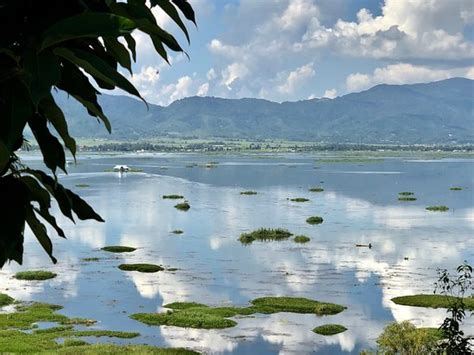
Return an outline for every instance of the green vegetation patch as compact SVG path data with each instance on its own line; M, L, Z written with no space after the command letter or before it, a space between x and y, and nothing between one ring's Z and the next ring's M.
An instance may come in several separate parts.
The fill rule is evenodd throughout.
M125 246L105 246L107 247L103 247L101 250L109 252L117 253L132 252L136 250L136 248Z
M453 297L441 295L431 294L420 294L418 295L414 295L398 297L392 298L392 301L397 304L402 305L418 307L435 308L447 308L454 303L460 301L461 299L457 299ZM466 297L462 299L464 304L466 309L470 310L474 310L474 297Z
M88 184L76 184L75 186L79 188L86 188L91 186Z
M337 314L346 309L346 307L331 303L325 303L305 298L285 297L264 297L255 299L251 303L257 308L260 313L276 313L281 312L304 313L313 313L320 316Z
M171 232L171 233L176 234L180 234L185 233L181 230L174 230L172 231Z
M52 272L40 270L35 270L37 271L25 271L16 273L14 277L19 280L29 280L27 281L35 280L39 281L51 279L56 277L57 275L58 274Z
M324 190L323 188L319 187L313 187L308 190L311 192L323 192Z
M240 192L240 195L255 195L258 193L255 191L244 191Z
M11 297L5 294L0 293L0 307L6 306L11 304L14 303L14 299Z
M246 316L258 313L268 314L282 312L305 313L320 315L329 315L339 313L346 308L339 305L328 303L324 303L313 300L303 298L281 297L265 297L256 299L251 302L254 305L247 307L210 307L204 304L192 302L177 302L165 305L163 306L172 310L161 313L140 313L131 315L131 318L149 325L164 325L188 328L211 329L221 329L235 326L238 322L227 318L238 316Z
M413 192L405 191L401 192L399 192L399 195L402 196L413 196L414 194Z
M185 196L174 194L170 195L163 195L163 199L183 199L184 197Z
M191 206L186 202L182 202L184 203L179 203L174 206L177 209L183 211L187 211L189 210Z
M464 189L461 187L450 187L450 190L453 191L460 191Z
M290 201L295 202L306 202L310 201L309 199L300 197L296 197L298 198L291 198Z
M319 326L314 328L313 331L314 333L322 335L327 336L338 334L343 332L347 330L347 328L341 325L337 324L324 324L326 325Z
M438 206L432 206L426 207L426 210L430 211L445 212L449 210L448 206L440 205Z
M86 258L82 258L81 260L85 262L96 262L100 260L100 258L96 257L90 257Z
M306 243L310 241L311 239L308 237L303 235L299 235L294 238L294 242L299 243Z
M415 201L418 199L412 196L399 196L398 199L400 201Z
M287 230L279 228L274 229L260 228L260 229L247 233L242 233L240 237L239 236L239 241L243 244L250 244L255 241L278 241L285 240L294 235Z
M323 223L323 218L319 216L312 216L306 219L306 221L307 223L312 225L319 224Z
M75 330L72 324L86 324L83 318L70 318L55 312L62 308L62 306L42 303L17 303L15 312L9 313L0 313L0 348L2 353L39 353L44 352L58 354L96 354L100 352L108 354L195 354L183 349L163 349L155 347L138 345L130 346L125 346L109 344L96 344L90 345L78 337L108 337L128 339L138 337L140 333L103 330ZM42 329L34 329L37 322L52 322L60 324L54 327ZM65 338L64 344L59 344L56 339ZM96 321L88 320L89 325ZM5 295L11 303L11 297ZM30 333L24 330L33 329Z
M136 271L144 273L153 273L165 270L162 266L151 264L122 264L118 266L119 269L125 271Z

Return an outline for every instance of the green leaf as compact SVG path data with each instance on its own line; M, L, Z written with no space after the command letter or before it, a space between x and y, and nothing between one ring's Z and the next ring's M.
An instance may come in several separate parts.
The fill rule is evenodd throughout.
M196 25L195 15L194 11L192 7L187 0L172 0L172 1L181 11L187 19L191 21Z
M78 101L85 107L86 107L89 113L96 117L99 117L103 122L105 126L109 133L111 133L112 128L110 122L103 112L99 105L89 101L82 99L82 97L73 95L75 96L72 96Z
M57 105L54 100L53 96L50 94L42 100L39 107L41 111L48 121L52 123L52 124L63 140L65 145L70 151L75 158L76 152L76 143L74 139L69 135L67 123L65 119L64 115L62 111Z
M108 52L112 54L117 60L120 65L125 68L132 74L131 62L130 55L126 48L114 37L108 37L103 39Z
M72 209L76 214L79 219L83 220L92 219L96 220L100 222L104 222L101 216L96 213L90 205L89 205L82 199L76 194L70 190L66 189L65 190L71 202Z
M30 228L43 248L50 257L54 264L57 262L56 258L52 255L53 251L53 246L51 241L47 234L47 230L45 226L38 220L32 208L31 207L26 209L26 220Z
M136 42L132 35L130 34L128 34L124 36L124 37L127 43L127 45L129 49L132 54L133 61L136 62Z
M57 138L51 134L48 128L46 119L41 114L35 114L28 122L29 125L37 141L43 156L44 164L55 173L55 172L58 167L66 172L65 164L66 162L64 150L61 144Z
M35 208L33 209L45 220L56 230L57 234L61 237L66 238L64 231L58 226L56 221L55 217L50 214L48 210L43 210Z
M10 152L6 146L1 140L0 143L0 172L2 172L4 170L8 163L10 158Z
M20 180L26 185L29 192L29 198L31 201L35 201L39 203L41 210L48 210L51 205L50 201L51 201L50 195L47 190L42 187L36 179L30 176L20 176Z
M29 89L32 101L35 107L37 106L41 99L50 94L51 87L59 83L61 76L59 62L56 56L49 51L44 51L38 55L30 50L25 57L24 68L29 86Z
M26 169L25 172L32 175L40 181L53 196L55 198L62 213L72 221L75 222L74 218L72 214L72 205L65 188L51 177L47 175L47 174L40 170Z
M68 60L72 63L82 68L91 75L100 79L112 85L116 86L129 93L142 99L143 100L136 88L123 76L114 69L110 67L107 63L96 56L83 50L75 49L57 48L53 51L58 55Z
M180 17L178 12L173 4L168 0L151 0L151 5L152 7L157 5L174 21L183 32L185 35L188 42L189 44L190 40L189 35L186 27L182 21Z
M111 36L116 37L131 33L136 28L136 24L130 19L111 14L96 12L84 12L84 13L67 18L54 24L42 34L41 50L65 41L77 38L90 37L94 38L102 36Z

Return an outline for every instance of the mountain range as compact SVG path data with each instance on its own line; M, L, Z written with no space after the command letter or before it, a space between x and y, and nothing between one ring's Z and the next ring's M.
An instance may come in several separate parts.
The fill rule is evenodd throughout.
M331 99L312 99L294 102L279 103L257 98L229 99L210 97L190 97L175 101L166 107L150 104L148 110L143 102L130 97L101 94L99 102L112 123L113 131L111 135L74 100L58 93L56 99L66 115L73 136L87 138L103 138L132 141L142 139L170 136L176 137L264 139L276 139L310 141L328 143L429 144L474 143L474 81L462 78L453 78L430 83L403 85L377 85L368 90Z

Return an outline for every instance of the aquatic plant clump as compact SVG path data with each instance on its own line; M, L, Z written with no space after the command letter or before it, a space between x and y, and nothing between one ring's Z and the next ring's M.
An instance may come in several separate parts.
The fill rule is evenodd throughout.
M320 315L328 315L337 314L346 308L339 305L328 303L324 303L313 300L303 298L281 297L266 297L256 299L251 302L253 306L245 307L210 307L204 304L193 302L176 302L162 306L172 310L160 313L139 313L129 316L133 319L149 325L168 325L187 328L212 329L221 329L236 326L237 322L227 318L238 316L248 316L257 313L269 314L281 312L304 313Z
M347 330L347 328L341 325L337 324L324 324L326 325L319 326L314 328L313 331L314 333L326 336L335 335L343 332Z
M305 198L297 197L299 198L291 198L290 201L295 202L306 202L310 201L309 199Z
M453 191L460 191L464 189L461 187L450 187L450 190Z
M449 210L448 206L440 205L438 206L432 206L426 207L426 210L431 211L441 212L445 212Z
M5 294L0 293L0 307L6 306L11 304L14 303L14 299L11 297Z
M311 192L323 192L324 190L323 188L317 187L313 187L308 190Z
M403 191L404 192L399 192L399 195L402 196L413 196L414 194L413 192Z
M119 269L123 271L136 271L144 273L153 273L165 270L162 266L151 264L122 264L118 266Z
M190 207L189 203L185 202L184 203L180 203L175 205L174 207L179 210L183 211L187 211L189 210L191 206Z
M90 186L89 184L77 184L74 186L81 188L86 188Z
M397 304L401 305L418 307L435 308L449 308L451 304L458 300L453 297L443 295L429 294L420 294L416 295L404 296L392 298L392 301ZM466 310L474 310L474 297L466 297L462 299Z
M171 232L171 233L176 234L180 234L185 233L181 230L174 230L172 231Z
M299 235L294 238L294 242L299 243L306 243L310 241L311 239L308 237L303 235Z
M287 230L279 228L274 229L260 228L260 229L247 233L242 233L240 237L239 236L239 241L243 244L250 244L255 241L278 241L285 240L294 235Z
M136 248L125 246L107 246L102 248L101 249L101 250L109 252L117 253L132 252L136 250Z
M312 216L308 218L307 217L306 222L309 224L314 225L323 223L323 218L319 216Z
M185 196L174 194L170 195L163 195L163 199L183 199L184 197Z
M244 191L240 192L240 195L255 195L258 193L255 191Z
M81 260L85 262L96 262L100 260L100 258L94 257L91 257L87 258L82 258Z
M35 271L27 271L19 272L14 275L15 278L19 280L26 280L30 281L34 280L37 281L41 281L50 279L54 278L58 275L57 274L52 272L46 271L39 270Z
M399 196L398 199L400 201L416 201L417 199L417 198L410 196Z

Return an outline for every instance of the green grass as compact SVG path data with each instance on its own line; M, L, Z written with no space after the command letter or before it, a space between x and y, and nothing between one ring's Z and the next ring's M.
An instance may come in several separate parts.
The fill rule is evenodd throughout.
M14 299L11 297L5 294L0 293L0 307L6 306L11 304L14 303Z
M174 207L179 210L183 211L187 211L191 208L190 207L189 203L185 202L177 204Z
M432 206L426 207L426 210L430 211L445 212L449 210L448 206L440 205L438 206Z
M319 224L323 223L323 218L319 216L312 216L306 219L306 221L307 223L312 225Z
M86 258L82 258L81 260L85 262L96 262L100 260L100 258L96 257L90 257Z
M185 196L174 194L170 195L163 195L163 199L183 199L184 197Z
M402 196L413 196L414 194L413 192L403 191L404 192L399 192L399 195Z
M239 241L243 244L250 244L255 241L278 241L285 240L294 235L287 230L279 228L274 229L260 228L260 229L247 233L242 233L239 238Z
M338 334L343 332L347 330L347 328L341 325L337 324L324 324L326 325L319 326L314 328L313 331L314 333L327 336Z
M450 187L450 190L453 191L460 191L464 189L461 187Z
M313 187L308 190L311 192L323 192L324 190L323 188L317 187Z
M417 199L417 198L410 196L399 196L398 199L400 201L416 201Z
M119 269L123 271L136 271L144 273L153 273L165 270L162 266L151 264L122 264L118 266Z
M244 191L240 192L240 195L255 195L258 193L255 191Z
M101 250L109 252L117 253L132 252L136 250L136 248L125 246L107 246L102 248L101 249Z
M79 188L86 188L90 186L89 184L76 184L75 186Z
M69 354L73 355L80 354L177 354L195 354L183 349L165 349L140 345L126 346L110 344L89 344L80 339L80 337L107 337L127 339L138 337L140 334L136 332L129 332L105 330L78 330L74 329L73 324L86 324L83 318L69 318L56 312L62 308L61 306L41 303L21 303L16 304L16 310L11 313L0 313L0 353L28 353ZM60 325L49 328L34 329L37 322L52 322ZM65 338L64 344L59 344L56 339ZM96 322L88 319L89 325ZM28 333L23 330L33 330ZM13 301L7 296L9 300Z
M326 315L337 314L346 308L339 305L328 303L324 303L313 300L303 298L281 297L266 297L256 299L251 302L253 306L245 307L210 307L204 304L192 302L176 302L162 306L169 309L170 311L159 313L139 313L129 316L133 319L149 325L164 325L188 328L211 329L221 329L237 326L237 321L227 318L238 316L248 316L257 313L269 314L281 312L304 313L320 315Z
M392 301L397 304L402 305L418 307L437 308L448 308L452 303L456 301L456 298L441 295L431 294L418 294L420 295L415 295L398 297L392 298ZM462 299L466 309L470 310L474 310L474 297L467 297Z
M310 241L311 239L308 237L303 235L299 235L294 238L294 242L299 243L306 243Z
M27 271L19 272L14 275L15 278L19 280L36 280L38 281L51 279L56 277L57 275L58 274L52 272L39 270L35 270L37 271Z
M298 198L291 198L290 201L295 202L306 202L310 201L309 199L300 197L296 197Z
M181 230L174 230L172 231L171 232L171 233L176 234L180 234L185 233Z

